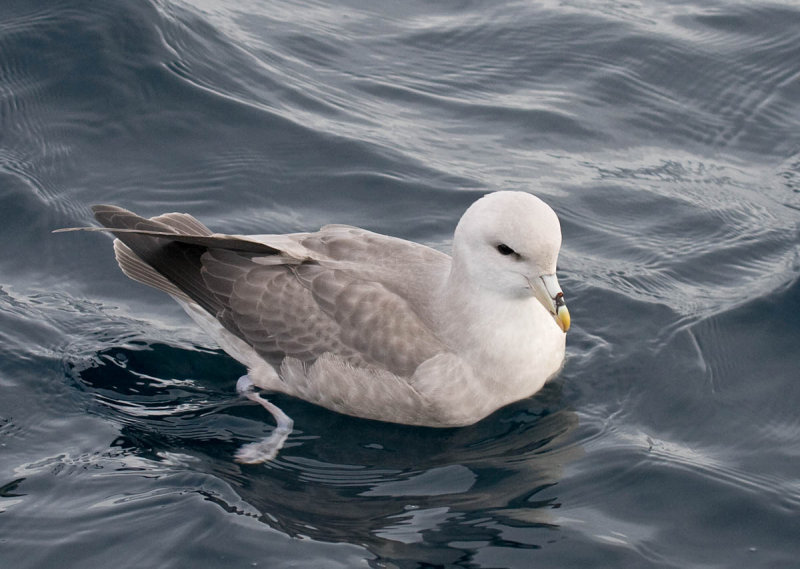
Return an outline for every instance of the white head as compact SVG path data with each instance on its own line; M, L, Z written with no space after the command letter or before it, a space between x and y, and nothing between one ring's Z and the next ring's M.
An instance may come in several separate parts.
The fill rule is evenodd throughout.
M540 199L528 193L511 191L501 191L484 196L469 207L462 217L456 229L453 242L453 276L491 293L499 294L511 298L527 298L533 295L553 314L564 331L569 327L569 318L555 274L558 255L561 244L561 233L559 221L554 211Z

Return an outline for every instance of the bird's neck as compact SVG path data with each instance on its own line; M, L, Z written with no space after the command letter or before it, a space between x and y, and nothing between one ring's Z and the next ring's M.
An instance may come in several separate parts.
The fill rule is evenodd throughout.
M518 378L522 381L527 381L527 369L549 370L547 376L554 374L560 367L564 358L565 336L546 309L532 296L511 296L469 285L470 279L453 270L440 292L440 320L447 344L466 359L482 363L493 362L495 373L505 374L504 382Z

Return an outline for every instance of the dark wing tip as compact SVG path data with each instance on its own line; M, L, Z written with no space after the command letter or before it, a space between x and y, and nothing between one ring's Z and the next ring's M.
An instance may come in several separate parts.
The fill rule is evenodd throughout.
M118 211L123 209L115 205L104 204L96 204L91 206L91 210L95 213L105 211ZM122 211L127 211L126 209Z
M113 227L111 220L113 216L121 213L130 216L137 217L132 212L116 206L104 204L99 204L90 206L96 220L101 223L104 227L76 227L58 228L51 231L51 233L59 233L79 231L106 231L117 228Z
M106 227L113 227L112 219L116 216L121 215L128 217L138 218L139 216L123 208L116 206L104 204L99 204L90 206L96 220Z

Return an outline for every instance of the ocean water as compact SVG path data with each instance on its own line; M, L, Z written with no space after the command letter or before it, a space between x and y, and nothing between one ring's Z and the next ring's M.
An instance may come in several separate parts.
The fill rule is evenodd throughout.
M793 1L605 0L391 2L230 0L3 0L0 4L0 399L0 568L366 567L375 568L700 567L791 568L800 562L800 5ZM106 235L50 233L53 228L90 224L90 204L111 202L147 215L186 210L220 233L309 231L331 222L354 224L447 250L461 212L482 193L502 189L533 191L558 211L565 238L558 271L573 317L565 369L543 391L467 428L435 430L353 419L286 397L273 398L296 422L287 446L271 464L244 467L232 461L236 447L270 434L274 424L262 410L238 397L233 386L244 370L195 329L169 297L130 281L118 271Z

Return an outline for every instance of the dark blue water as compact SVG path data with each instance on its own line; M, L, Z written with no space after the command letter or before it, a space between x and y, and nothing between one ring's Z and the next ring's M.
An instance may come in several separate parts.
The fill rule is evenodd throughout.
M0 399L0 566L4 568L362 567L385 568L462 567L797 567L800 549L800 5L786 2L587 2L323 2L172 0L3 0L0 4ZM262 466L240 466L231 460L236 447L272 432L265 412L237 397L234 385L243 368L211 344L166 296L127 280L115 266L108 237L96 234L50 234L53 228L88 224L90 203L114 203L148 215L188 211L219 232L254 233L312 230L329 222L350 223L447 249L458 216L479 195L497 189L530 190L549 202L561 217L565 240L558 272L573 316L565 369L541 394L508 407L470 428L444 430L404 427L341 416L287 397L275 398L297 425L279 459Z

